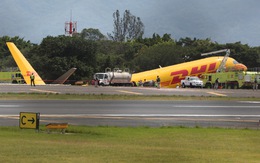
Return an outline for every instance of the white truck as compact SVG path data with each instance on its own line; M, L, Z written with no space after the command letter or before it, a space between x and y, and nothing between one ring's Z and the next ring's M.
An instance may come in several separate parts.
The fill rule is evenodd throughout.
M188 87L192 88L193 87L198 87L202 88L203 86L203 81L201 80L196 76L186 76L184 80L181 80L181 84L182 88Z
M105 72L95 73L93 77L94 77L94 80L98 80L99 85L104 86L110 86L108 85L115 86L132 86L131 77L132 75L130 74L128 69L126 69L123 71L117 68L115 68L112 72L110 68L106 68Z

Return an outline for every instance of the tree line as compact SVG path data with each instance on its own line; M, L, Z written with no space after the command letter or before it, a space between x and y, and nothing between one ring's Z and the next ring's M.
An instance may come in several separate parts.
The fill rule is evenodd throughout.
M126 10L123 18L120 18L119 12L114 12L114 31L106 37L98 29L88 28L83 29L80 33L76 34L71 37L63 35L57 36L48 36L44 38L40 44L35 44L18 37L20 36L12 37L6 36L0 37L0 56L1 62L0 69L4 69L8 67L17 67L6 45L6 41L14 42L38 73L47 83L54 80L71 68L76 66L77 70L70 78L71 81L86 80L92 79L93 74L97 72L103 72L107 67L124 69L129 68L132 73L158 68L159 66L164 67L171 65L203 58L200 54L202 53L224 49L231 49L230 57L234 58L239 62L245 64L248 68L260 67L260 47L251 47L240 42L221 44L214 42L208 38L204 39L190 38L188 37L177 40L173 38L167 33L162 36L155 33L149 38L143 38L144 26L139 18L132 15L130 11Z

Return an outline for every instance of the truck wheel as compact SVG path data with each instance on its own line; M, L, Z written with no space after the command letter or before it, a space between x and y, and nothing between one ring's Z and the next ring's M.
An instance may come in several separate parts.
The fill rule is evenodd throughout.
M182 87L183 88L185 88L185 84L183 82Z
M206 88L210 89L211 88L211 84L210 83L206 83L205 88Z
M238 83L237 83L235 84L234 85L234 89L238 89Z
M231 85L229 83L227 86L227 89L231 89Z
M17 80L13 80L12 83L13 84L18 84L18 81Z

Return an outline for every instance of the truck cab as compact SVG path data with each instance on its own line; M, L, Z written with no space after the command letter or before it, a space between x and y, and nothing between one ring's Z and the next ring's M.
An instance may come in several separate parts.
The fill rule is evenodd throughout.
M97 79L99 83L98 84L103 86L107 86L111 83L109 83L110 79L109 81L109 77L108 73L95 73L94 76L94 80L96 80Z

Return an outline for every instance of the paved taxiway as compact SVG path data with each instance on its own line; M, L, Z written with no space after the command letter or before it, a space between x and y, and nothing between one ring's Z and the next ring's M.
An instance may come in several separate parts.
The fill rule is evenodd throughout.
M104 100L100 101L92 100L53 100L49 101L41 100L0 100L0 126L19 125L19 112L39 112L41 115L41 124L57 122L66 122L70 124L96 126L100 125L109 126L181 126L209 126L247 128L258 128L260 116L260 101L247 101L243 100L235 101L116 101ZM36 92L48 93L69 94L123 94L146 95L166 95L199 96L216 96L239 97L254 97L259 100L260 95L260 91L246 90L222 90L200 89L166 89L146 88L124 87L102 87L96 88L92 86L73 86L53 85L39 86L33 87L25 85L0 85L0 92L21 92L25 93Z
M109 94L132 95L166 95L189 96L212 96L235 97L253 97L260 98L260 90L256 91L249 89L241 90L243 89L220 89L216 90L212 89L199 89L181 88L177 89L167 88L160 88L162 89L143 87L100 87L96 88L92 86L82 86L60 85L49 85L32 87L28 85L18 85L10 84L8 85L0 85L0 93L37 93L35 92L42 93L67 94Z

